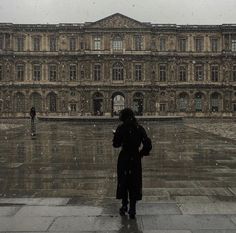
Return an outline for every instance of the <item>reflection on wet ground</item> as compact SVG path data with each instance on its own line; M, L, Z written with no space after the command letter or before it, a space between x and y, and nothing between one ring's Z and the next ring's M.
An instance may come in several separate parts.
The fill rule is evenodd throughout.
M115 195L116 183L116 162L119 150L112 148L112 129L116 128L115 123L88 123L84 124L76 122L37 122L33 127L28 119L19 123L25 126L1 131L0 136L0 195L4 197L73 197L68 204L74 204L84 200L95 200L99 202L113 200ZM184 122L147 122L143 124L153 141L153 150L149 157L144 158L143 169L144 202L181 200L186 196L193 196L201 198L214 198L226 200L235 198L236 190L236 145L234 141L225 139L187 126ZM31 135L33 130L35 134Z

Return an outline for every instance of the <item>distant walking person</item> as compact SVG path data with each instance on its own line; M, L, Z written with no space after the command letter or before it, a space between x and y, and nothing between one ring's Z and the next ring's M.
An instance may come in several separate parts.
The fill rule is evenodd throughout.
M34 121L36 115L36 111L34 107L32 107L30 111L31 122L35 122Z
M117 171L117 186L116 199L122 199L122 206L120 209L120 214L121 216L125 215L127 211L131 219L135 219L136 209L136 202L142 199L142 166L141 161L142 157L148 155L152 148L152 144L150 139L147 135L145 130L137 121L132 110L128 108L124 108L120 113L119 118L123 123L119 125L114 133L113 141L113 145L115 148L122 147L118 158ZM141 150L138 150L142 142L142 146ZM128 202L129 204L129 212L128 209Z

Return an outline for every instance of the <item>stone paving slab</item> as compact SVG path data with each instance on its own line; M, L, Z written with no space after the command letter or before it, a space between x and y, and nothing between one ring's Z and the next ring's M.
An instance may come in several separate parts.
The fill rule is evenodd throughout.
M212 200L207 196L175 196L175 199L177 203L210 203L214 201Z
M183 214L224 214L236 214L236 203L228 202L217 202L215 203L190 203L180 204L179 207Z
M64 206L60 207L56 206L52 207L53 206L36 206L38 207L32 206L25 206L20 209L16 215L17 216L32 216L34 217L39 216L43 217L44 216L55 216L53 217L62 216L96 216L101 214L103 208L101 207L81 206Z
M122 219L119 217L58 217L52 225L49 230L50 232L53 231L63 231L67 232L74 231L114 231L124 232L123 230L128 227L128 224L132 224L129 220L124 220L122 223ZM133 226L129 226L136 230L141 228L141 221L138 217L137 222L133 221Z
M180 230L213 229L234 229L236 233L236 226L231 220L228 216L222 215L160 215L158 216L142 216L142 220L144 228L144 230L153 230L157 229L164 230Z
M48 217L5 217L1 217L0 220L0 232L3 231L3 232L14 231L21 231L25 232L32 231L46 231L49 227L52 222L53 222L54 218Z
M234 230L193 230L192 233L235 233L236 231Z
M22 207L16 206L12 207L0 206L0 217L3 216L12 216L16 214L18 210Z
M66 205L68 203L69 199L70 198L0 198L0 203L9 204L17 204L34 205L50 206L59 205Z

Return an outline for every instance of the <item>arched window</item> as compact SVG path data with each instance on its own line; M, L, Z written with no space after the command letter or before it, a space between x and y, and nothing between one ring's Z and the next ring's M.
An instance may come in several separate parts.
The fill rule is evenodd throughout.
M181 93L179 96L179 111L181 112L185 112L187 111L188 103L188 95L185 93Z
M42 98L40 94L36 93L32 93L30 97L31 107L34 107L36 111L37 112L42 112Z
M94 115L103 115L104 110L103 109L103 95L101 93L97 92L93 95L93 107Z
M201 93L196 93L195 96L195 111L198 112L202 112L203 108L203 94Z
M210 101L211 107L211 111L214 112L218 112L220 107L220 94L218 93L213 93L211 96Z
M121 110L125 108L125 99L123 94L121 93L115 93L114 95L113 93L112 100L112 110L113 115L118 115Z
M143 102L144 98L142 93L135 93L133 97L133 110L136 115L143 115Z
M112 72L112 79L115 81L123 80L124 79L123 75L124 77L124 73L123 64L121 63L116 63L113 65Z
M49 112L56 112L57 110L57 97L55 93L50 93L48 96L48 102Z
M14 97L14 106L15 112L25 112L25 96L21 93L17 93Z

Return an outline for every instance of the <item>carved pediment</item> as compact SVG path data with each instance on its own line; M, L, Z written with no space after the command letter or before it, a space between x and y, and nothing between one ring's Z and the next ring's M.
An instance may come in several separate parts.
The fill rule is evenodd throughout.
M95 22L90 24L89 27L94 28L143 28L148 26L145 24L128 17L118 13L112 15Z

